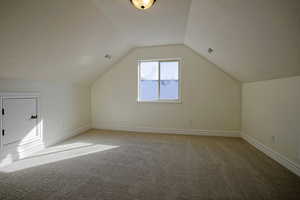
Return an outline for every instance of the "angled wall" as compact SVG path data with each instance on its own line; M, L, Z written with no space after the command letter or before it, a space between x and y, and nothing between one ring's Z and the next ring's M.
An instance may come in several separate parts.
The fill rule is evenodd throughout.
M40 111L43 123L43 139L46 146L54 144L86 130L90 128L91 121L90 118L90 88L86 86L77 85L65 82L36 81L22 80L0 80L0 92L20 92L24 93L29 92L36 92L40 94Z
M243 82L253 82L300 75L300 28L299 24L300 12L300 0L289 0L285 1L279 0L211 0L193 0L191 4L187 25L185 39L184 43L239 80ZM208 54L208 48L214 48L214 54Z
M241 86L240 82L234 79L209 62L189 48L183 45L172 45L168 46L163 46L139 48L135 49L107 72L100 77L93 85L91 90L92 122L94 128L129 130L152 132L163 132L216 135L238 135L240 128ZM166 103L137 103L137 94L138 72L137 59L158 59L160 58L183 58L183 64L181 69L182 87L182 104Z

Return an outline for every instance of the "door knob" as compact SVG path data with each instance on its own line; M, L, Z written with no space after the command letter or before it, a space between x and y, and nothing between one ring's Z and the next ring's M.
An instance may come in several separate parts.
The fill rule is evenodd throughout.
M37 115L33 115L29 118L32 119L37 119Z

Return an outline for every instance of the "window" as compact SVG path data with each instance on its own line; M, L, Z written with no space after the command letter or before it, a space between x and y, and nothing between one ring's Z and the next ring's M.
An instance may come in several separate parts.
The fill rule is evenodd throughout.
M139 61L139 68L138 99L139 102L180 102L180 60L153 60L151 61Z

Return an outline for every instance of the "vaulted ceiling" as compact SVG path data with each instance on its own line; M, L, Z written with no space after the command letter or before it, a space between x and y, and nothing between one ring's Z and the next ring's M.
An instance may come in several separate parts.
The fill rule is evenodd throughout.
M185 41L186 44L230 74L243 82L257 81L285 77L289 76L300 75L300 0L193 0L191 7ZM211 47L215 50L213 54L209 55L206 50Z
M85 84L90 84L102 73L121 58L131 49L138 46L148 46L183 43L187 45L234 77L242 81L256 81L289 76L300 75L300 0L225 0L158 0L154 7L145 11L136 10L127 0L50 0L46 1L34 0L2 0L0 8L0 79L63 80ZM105 54L113 55L111 61L104 58ZM214 48L212 55L207 53L208 48Z

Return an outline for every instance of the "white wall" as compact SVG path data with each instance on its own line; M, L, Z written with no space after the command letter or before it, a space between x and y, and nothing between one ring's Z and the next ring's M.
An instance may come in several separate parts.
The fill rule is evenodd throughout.
M91 122L90 117L90 87L76 85L64 82L29 81L21 80L0 80L0 92L40 92L40 106L42 117L44 130L43 131L45 145L48 146L67 138L88 128L89 128Z
M137 48L133 50L124 58L96 81L92 87L91 95L92 105L92 119L94 128L124 129L135 130L156 130L160 131L165 129L188 130L216 130L223 131L240 130L240 112L241 102L240 98L241 86L239 81L235 80L186 46L180 45L171 45L169 46L162 46L141 48ZM156 58L183 58L182 75L182 104L162 103L137 103L137 59L153 59Z
M272 150L279 153L291 161L298 164L300 167L300 76L296 77L280 79L251 83L243 84L242 107L242 118L243 134L248 135ZM275 137L273 141L272 135Z

